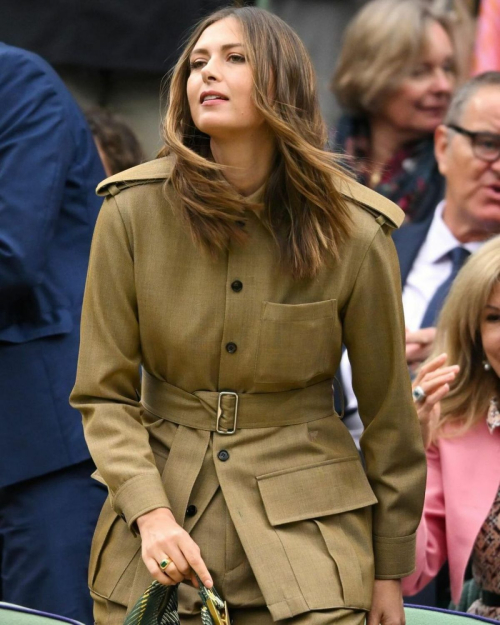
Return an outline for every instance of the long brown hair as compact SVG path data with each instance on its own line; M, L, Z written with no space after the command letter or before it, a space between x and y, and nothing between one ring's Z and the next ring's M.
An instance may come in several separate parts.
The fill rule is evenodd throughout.
M484 370L483 361L485 357L481 339L480 326L485 307L494 289L500 285L500 235L487 242L477 253L473 254L459 273L452 286L439 317L433 351L429 360L442 353L447 353L449 364L459 364L460 371L448 394L441 402L440 418L433 428L432 440L436 440L439 436L461 435L484 418L491 399L495 396L500 396L500 381L493 369L489 371Z
M173 155L174 164L170 182L180 198L178 209L188 225L195 241L214 255L226 248L230 240L243 243L246 237L244 230L237 224L246 208L257 208L241 197L222 175L223 168L210 158L210 138L196 128L192 119L186 92L186 85L190 72L189 59L195 44L204 30L217 21L230 17L237 19L243 30L247 59L253 71L254 83L253 101L274 135L277 148L273 169L266 185L264 200L263 219L279 247L282 265L296 278L312 277L331 255L338 257L340 244L348 236L350 221L349 210L337 188L336 182L347 177L335 156L326 150L327 130L319 110L314 70L304 46L294 31L278 17L264 10L252 7L222 9L207 17L195 28L171 76L164 130L165 146L159 156Z

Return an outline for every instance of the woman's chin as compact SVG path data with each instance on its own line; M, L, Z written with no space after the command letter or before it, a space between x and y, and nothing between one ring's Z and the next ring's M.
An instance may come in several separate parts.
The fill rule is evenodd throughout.
M230 124L214 121L209 121L207 120L202 123L196 124L197 128L203 133L209 136L212 140L225 139L231 136L234 137L241 129Z

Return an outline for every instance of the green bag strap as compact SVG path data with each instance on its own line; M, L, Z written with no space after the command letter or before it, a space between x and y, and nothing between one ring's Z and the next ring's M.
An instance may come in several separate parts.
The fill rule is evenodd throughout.
M139 599L124 621L124 625L180 625L180 620L178 612L178 605L177 586L166 586L154 581ZM200 579L196 576L199 586L198 592L202 601L201 620L202 625L229 625L230 623L227 605L214 588L209 589L204 586Z

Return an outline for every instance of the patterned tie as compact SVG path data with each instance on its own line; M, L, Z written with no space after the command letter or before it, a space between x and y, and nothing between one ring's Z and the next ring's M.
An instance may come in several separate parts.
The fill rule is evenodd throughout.
M459 271L470 254L469 251L462 247L457 247L449 252L448 256L452 263L451 273L435 292L429 303L421 323L421 328L434 327L444 302L454 280Z

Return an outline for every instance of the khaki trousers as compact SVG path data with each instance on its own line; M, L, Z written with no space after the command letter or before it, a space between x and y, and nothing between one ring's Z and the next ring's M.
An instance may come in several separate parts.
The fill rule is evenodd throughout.
M221 489L218 488L199 520L190 533L193 539L200 547L203 558L209 567L217 589L228 604L233 625L270 625L274 624L229 514ZM278 625L362 625L365 620L366 612L340 609L304 613L290 619L278 621ZM179 612L181 625L201 625L200 611L201 603L196 589L182 583L179 588ZM94 611L95 625L123 625L127 607L92 594L94 601Z

